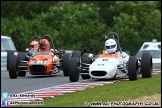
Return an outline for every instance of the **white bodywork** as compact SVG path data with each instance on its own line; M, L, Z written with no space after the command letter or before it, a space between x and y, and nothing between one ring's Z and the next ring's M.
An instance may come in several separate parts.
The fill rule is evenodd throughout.
M101 58L97 58L89 67L89 73L90 77L100 79L111 79L115 77L115 75L119 75L121 73L119 69L118 69L119 67L124 69L125 68L127 64L125 63L129 62L126 60L130 58L126 58L129 56L123 56L123 53L122 55L118 53L118 58L107 58L109 57Z

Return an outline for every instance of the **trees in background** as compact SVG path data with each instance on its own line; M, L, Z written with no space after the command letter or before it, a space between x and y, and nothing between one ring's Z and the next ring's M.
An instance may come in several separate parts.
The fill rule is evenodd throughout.
M27 46L28 48L32 36L37 35L41 36L45 35L49 35L53 38L56 48L72 49L77 49L83 52L91 52L95 54L99 53L104 47L104 36L112 31L118 33L120 40L120 44L123 50L129 50L131 53L131 55L135 55L138 50L141 46L143 42L148 41L152 41L153 38L155 38L159 41L161 41L161 1L107 1L103 2L95 1L92 2L88 1L43 1L45 2L37 1L30 1L26 2L18 1L11 2L7 1L3 1L1 4L1 35L7 35L12 37L18 51L24 51ZM11 4L15 3L14 8Z
M160 10L156 9L157 5L156 6L156 2L150 1L140 1L136 2L130 1L125 2L117 1L119 2L115 2L116 6L116 10L120 10L120 14L117 16L113 17L115 22L113 27L111 28L118 33L120 33L121 45L124 49L129 50L131 49L132 54L135 54L137 51L145 41L151 41L156 38L157 40L161 41L161 14Z

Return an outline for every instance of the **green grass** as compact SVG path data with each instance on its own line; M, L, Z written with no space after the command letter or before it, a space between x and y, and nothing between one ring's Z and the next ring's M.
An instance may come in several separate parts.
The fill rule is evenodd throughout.
M160 74L154 75L153 74L152 78L138 78L138 80L134 81L122 81L118 83L108 84L103 85L105 86L98 86L94 88L89 88L85 90L73 93L68 93L54 98L46 99L44 101L44 105L38 105L38 107L78 107L84 107L84 102L92 102L97 101L101 102L116 101L121 101L129 99L132 99L144 96L147 96L159 93L160 95L161 91L161 72ZM32 107L37 107L34 105L29 105ZM25 106L20 105L23 107Z

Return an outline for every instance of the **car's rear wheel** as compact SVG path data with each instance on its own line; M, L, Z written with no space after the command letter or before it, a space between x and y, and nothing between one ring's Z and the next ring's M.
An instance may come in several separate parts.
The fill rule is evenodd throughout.
M141 68L142 78L151 78L152 74L152 66L153 68L152 63L152 56L148 53L143 53L142 57L141 60L142 58L141 63Z
M8 65L9 67L8 66L9 73L9 77L12 79L16 79L17 77L17 56L16 55L12 55L9 57L9 61L10 61Z
M14 51L12 50L7 50L7 70L9 70L9 59L11 55L14 55Z
M17 56L18 56L18 64L19 66L25 66L26 65L26 63L22 63L21 61L25 61L26 60L26 56L25 53L22 52L19 52ZM23 71L23 70L27 70L27 68L23 67L18 68L18 75L19 77L23 77L26 76L26 71ZM22 71L21 70L22 70Z
M63 72L64 76L68 76L69 74L69 70L70 58L70 54L69 53L65 53L63 57L63 63L62 61L63 68Z
M79 67L79 59L77 57L73 57L70 59L69 70L69 78L71 82L77 82L79 79L79 75L78 71Z
M86 68L87 70L83 70L82 73L88 73L89 74L89 71L88 70L89 70L89 66L88 65L85 65L85 64L91 64L92 63L92 60L88 57L90 53L83 53L82 57L81 56L82 68ZM81 75L82 76L82 79L90 79L90 75ZM84 63L86 63L84 64Z
M137 80L138 76L138 61L136 57L135 56L131 56L129 57L128 66L128 72L129 80Z
M72 57L78 57L79 61L81 57L81 52L78 50L74 50L72 53Z

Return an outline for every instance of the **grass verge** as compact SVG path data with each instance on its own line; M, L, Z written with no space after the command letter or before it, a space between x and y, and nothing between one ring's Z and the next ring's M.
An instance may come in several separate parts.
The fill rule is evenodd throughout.
M97 102L120 101L129 99L133 99L138 98L144 96L149 96L155 94L160 94L161 92L161 73L159 74L153 75L152 78L138 78L138 80L134 81L127 81L129 80L118 82L120 83L106 84L103 86L98 86L94 88L90 88L85 90L73 93L68 93L64 95L53 98L47 99L44 100L44 105L28 105L25 107L81 107L85 106L86 103ZM24 105L22 106L21 104L21 107L24 107Z

